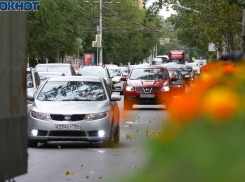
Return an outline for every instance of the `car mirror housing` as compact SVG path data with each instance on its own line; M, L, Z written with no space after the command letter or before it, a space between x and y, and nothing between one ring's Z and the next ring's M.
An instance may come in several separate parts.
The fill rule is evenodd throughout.
M112 76L110 76L110 78L115 78Z
M111 101L120 101L121 100L121 96L120 95L112 94L111 97Z
M121 77L121 81L126 81L128 79L125 77Z
M77 72L76 76L82 76L82 74L78 73Z
M27 100L34 101L34 93L33 92L29 92L29 94L27 91Z
M171 77L171 81L176 81L179 80L175 77Z

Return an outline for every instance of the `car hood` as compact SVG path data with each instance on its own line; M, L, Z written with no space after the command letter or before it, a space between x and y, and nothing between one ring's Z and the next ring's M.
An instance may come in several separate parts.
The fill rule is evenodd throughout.
M43 101L35 100L31 109L32 110L37 112L55 114L82 114L95 113L104 112L109 110L108 102L106 101Z
M127 84L132 86L135 87L162 87L166 81L167 82L169 81L165 80L129 80L128 79Z

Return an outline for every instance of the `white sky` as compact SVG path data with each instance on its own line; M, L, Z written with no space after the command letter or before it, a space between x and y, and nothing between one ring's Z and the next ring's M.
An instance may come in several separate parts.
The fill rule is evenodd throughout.
M171 16L171 14L175 14L176 13L170 6L169 11L166 11L166 10L165 6L161 11L160 9L159 15L160 15L164 16L164 20L165 19ZM146 8L147 8L154 2L158 0L149 0L147 4L146 3Z

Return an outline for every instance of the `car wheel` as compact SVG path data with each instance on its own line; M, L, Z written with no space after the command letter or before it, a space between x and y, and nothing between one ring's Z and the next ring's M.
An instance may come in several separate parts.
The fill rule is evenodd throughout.
M117 128L114 134L114 143L119 143L120 139L120 126L118 123Z
M128 110L132 109L133 105L133 103L131 101L127 100L124 98L124 110Z
M110 138L107 140L103 141L103 147L106 148L113 148L114 144L114 135L112 129L110 132Z
M28 147L36 148L38 145L38 140L33 140L29 139L29 136L28 138Z

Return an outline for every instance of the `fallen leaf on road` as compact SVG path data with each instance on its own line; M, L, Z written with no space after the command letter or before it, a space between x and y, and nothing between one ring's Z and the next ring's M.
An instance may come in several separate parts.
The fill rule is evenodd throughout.
M137 130L138 134L140 131L141 130Z
M101 154L100 151L99 154Z
M73 175L73 173L72 173L68 171L67 170L66 175Z
M139 172L139 169L137 169L137 172Z
M138 118L140 118L139 115Z
M86 179L90 178L88 177L90 176L86 176Z
M151 119L149 122L151 123Z
M79 165L82 167L83 167L83 164Z
M148 126L146 129L148 130Z
M121 136L124 137L124 135Z
M155 121L155 118L154 119Z
M130 128L132 125L129 125Z
M130 139L131 141L132 137L128 135L126 136L126 140L129 139Z
M135 132L133 135L135 136Z
M131 167L134 168L136 168L136 166Z
M102 177L99 177L99 179L102 179Z

